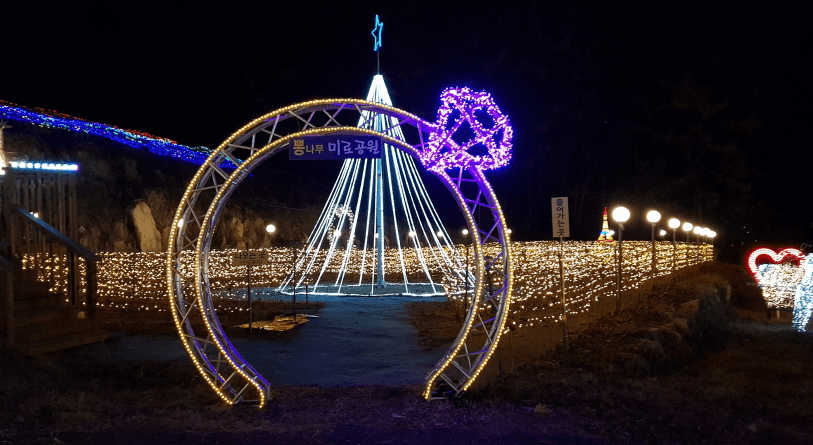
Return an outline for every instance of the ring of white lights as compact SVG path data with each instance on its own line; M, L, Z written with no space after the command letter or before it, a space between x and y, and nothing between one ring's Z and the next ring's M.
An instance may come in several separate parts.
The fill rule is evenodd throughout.
M167 257L167 286L173 318L183 345L197 369L213 390L228 404L241 403L265 406L271 386L237 351L227 337L216 315L209 287L208 258L212 239L220 214L233 191L252 170L271 156L287 149L291 139L305 135L336 133L381 135L385 142L417 158L433 128L426 121L396 108L363 100L345 99L330 99L305 102L289 106L257 118L234 133L209 156L188 185L175 214ZM459 395L473 384L493 353L504 330L512 286L512 273L507 230L500 206L494 193L481 170L471 167L435 173L448 188L457 201L468 223L474 252L474 284L466 319L454 343L427 375L424 397L428 399ZM404 132L408 142L355 126L363 112L368 116L385 115ZM224 170L229 165L239 165L230 173ZM203 321L195 326L192 321Z

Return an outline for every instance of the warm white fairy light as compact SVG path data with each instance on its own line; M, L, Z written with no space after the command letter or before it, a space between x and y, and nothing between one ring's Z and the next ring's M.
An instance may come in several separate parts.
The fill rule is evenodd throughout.
M754 277L762 291L763 297L770 308L780 308L787 309L794 307L797 291L805 273L805 265L806 261L804 253L798 249L792 248L787 248L777 252L769 248L756 248L747 255L747 266L749 271Z
M164 279L159 272L165 269L166 256L162 253L103 252L97 268L97 304L104 308L163 312L168 310ZM550 310L559 303L558 258L559 242L540 241L536 242L511 242L511 254L515 261L514 307L511 317L514 326L521 327L560 321L560 309ZM613 292L614 266L612 246L605 243L572 241L564 241L565 254L566 288L568 314L586 313L596 301ZM209 278L216 309L225 312L241 312L245 304L247 280L244 268L231 266L231 258L240 251L234 249L210 251ZM283 247L256 249L265 251L272 260L269 264L252 267L252 295L264 299L279 298L272 290L286 277L297 253L296 249ZM648 256L650 242L624 241L629 256L625 261L625 275L624 290L636 289L649 272ZM24 269L33 269L35 263L39 265L41 281L61 283L68 272L64 255L36 255L25 255L22 263ZM694 246L678 243L676 251L676 268L685 267L686 249L700 250L705 262L711 259L710 245ZM422 272L415 249L404 249L408 275L418 277ZM388 249L385 253L387 271L397 271L400 261L394 249ZM672 248L658 248L658 262L672 262ZM499 245L486 244L484 255L496 255ZM327 273L337 274L342 264L337 261L331 263ZM191 267L194 258L189 254L181 260L185 267ZM52 292L64 292L66 284L53 286ZM463 293L454 292L450 299L463 299ZM440 280L444 274L434 267L432 272ZM668 274L669 270L658 270L659 276ZM448 286L463 286L447 280ZM80 283L84 293L86 285L83 279ZM689 258L695 260L697 253L690 253ZM80 267L83 271L85 266L81 261Z
M803 266L801 266L804 270L804 274L802 279L796 290L794 302L793 325L797 330L805 331L810 322L811 316L813 313L813 253L806 256Z

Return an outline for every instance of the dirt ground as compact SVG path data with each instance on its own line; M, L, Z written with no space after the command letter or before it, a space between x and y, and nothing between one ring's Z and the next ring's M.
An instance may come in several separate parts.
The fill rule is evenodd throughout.
M792 331L787 313L781 320L767 320L766 312L742 268L711 263L684 274L675 284L656 288L653 294L631 309L597 319L583 331L572 334L569 351L557 350L537 360L529 360L499 375L489 383L455 401L424 402L418 386L278 387L265 411L250 407L223 407L215 398L191 366L157 362L127 363L78 361L63 353L26 358L6 349L0 351L0 444L221 444L296 443L365 444L381 443L612 444L813 444L813 334ZM618 354L640 329L661 324L664 312L680 303L691 300L700 286L730 284L731 304L726 321L694 338L643 372L617 365ZM426 347L441 344L456 332L447 326L459 317L452 305L434 304L435 323L420 322L426 317L414 318L419 342ZM418 307L412 313L426 313L427 306Z

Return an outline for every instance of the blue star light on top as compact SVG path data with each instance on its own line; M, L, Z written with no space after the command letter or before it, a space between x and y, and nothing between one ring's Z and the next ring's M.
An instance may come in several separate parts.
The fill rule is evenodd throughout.
M380 49L382 45L381 40L381 35L383 28L383 22L380 22L378 14L376 17L376 21L374 29L371 33L374 39L374 52L376 52Z

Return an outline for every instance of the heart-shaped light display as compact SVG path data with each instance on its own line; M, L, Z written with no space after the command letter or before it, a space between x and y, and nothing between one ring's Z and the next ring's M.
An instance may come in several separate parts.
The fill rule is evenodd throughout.
M438 112L426 149L421 152L420 159L427 169L437 172L459 167L464 168L474 167L483 170L495 169L507 165L511 157L513 130L507 116L502 113L490 95L485 92L474 92L466 87L461 88L447 88L441 95L442 104ZM466 123L473 134L472 138L463 142L456 142L453 137ZM488 154L477 155L469 151L476 146L483 146ZM450 119L456 111L458 115L450 123ZM486 117L487 122L483 122L477 116Z
M801 282L804 272L805 254L796 248L786 248L778 252L769 248L756 248L748 256L748 270L754 277L762 290L765 299L769 307L776 308L790 308L795 306L794 302L796 298L797 288Z
M778 252L769 248L760 247L755 249L750 252L747 258L747 261L749 272L754 276L758 283L760 282L758 267L758 262L764 258L761 257L767 257L770 263L775 264L780 264L787 261L790 261L798 266L805 259L805 255L801 250L793 248L786 248Z

